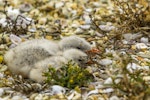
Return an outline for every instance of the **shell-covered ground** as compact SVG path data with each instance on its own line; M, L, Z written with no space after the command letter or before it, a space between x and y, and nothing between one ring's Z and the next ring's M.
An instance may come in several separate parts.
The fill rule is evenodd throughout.
M0 100L150 100L150 30L150 0L7 0L0 0ZM20 76L15 76L8 70L3 57L6 51L16 46L20 43L31 39L38 38L45 38L49 40L59 40L63 37L72 35L77 35L84 38L89 42L98 49L97 54L93 55L89 54L93 63L86 67L86 68L92 75L94 79L89 83L80 87L77 83L75 88L70 88L61 86L57 84L49 85L51 84L43 84L35 83L27 79L24 79ZM95 52L94 50L90 52Z

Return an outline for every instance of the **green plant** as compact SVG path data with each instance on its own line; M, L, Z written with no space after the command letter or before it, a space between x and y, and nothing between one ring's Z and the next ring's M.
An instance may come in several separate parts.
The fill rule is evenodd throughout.
M46 78L46 83L53 84L55 84L63 86L69 88L74 88L78 86L80 87L82 86L86 86L89 82L93 80L92 74L89 73L86 69L82 68L75 64L71 61L70 61L65 65L60 68L61 69L56 70L55 68L51 67L49 67L48 71L44 73L44 75Z

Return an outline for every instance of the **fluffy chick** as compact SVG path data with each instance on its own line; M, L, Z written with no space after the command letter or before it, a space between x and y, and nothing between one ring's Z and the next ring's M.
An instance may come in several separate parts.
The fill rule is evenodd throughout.
M86 58L88 58L87 54L80 50L76 49L71 48L73 49L68 49L63 52L62 56L68 60L68 61L71 60L78 64L80 66L84 65L85 64L86 64L88 59Z
M57 51L59 51L59 46L55 43L51 41L44 39L33 39L35 40L30 40L22 43L16 47L11 49L5 53L7 54L4 55L4 59L7 65L8 65L8 69L13 73L22 75L23 77L27 77L31 69L30 65L31 66L33 65L37 62L51 56L56 55Z
M59 56L54 56L50 57L38 62L35 64L34 65L31 70L29 74L29 79L30 79L36 82L41 83L44 81L45 77L43 76L43 72L47 71L50 66L55 68L58 69L63 66L63 64L67 63L67 59L63 58L65 57Z
M83 52L77 49L69 49L65 51L64 51L62 55L63 56L56 56L50 57L44 60L40 61L34 65L34 66L31 70L29 74L29 77L30 79L35 81L41 83L44 81L45 77L41 75L43 74L43 72L47 71L48 67L51 66L57 69L60 68L69 61L71 60L80 65L85 64L87 61L87 55Z
M63 51L67 49L74 48L78 49L82 51L86 51L91 49L91 46L89 42L88 42L83 38L76 36L68 36L70 37L66 37L61 40L60 39L59 45L60 47Z

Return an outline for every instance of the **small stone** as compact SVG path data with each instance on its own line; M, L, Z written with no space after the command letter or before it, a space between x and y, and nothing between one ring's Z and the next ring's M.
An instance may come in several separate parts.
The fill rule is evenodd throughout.
M90 29L91 26L89 25L81 25L80 28L82 29L86 29L84 30Z
M86 9L85 10L85 11L90 13L91 11L92 13L92 9L90 8Z
M148 81L150 81L150 76L145 76L144 75L143 80Z
M116 96L111 96L109 100L121 100Z
M114 30L116 28L114 26L110 25L99 25L99 28L104 31L108 32Z
M104 82L104 84L112 84L113 82L112 83L112 78L108 77L110 78L107 78Z
M125 33L127 34L123 34L124 39L127 41L133 40L138 38L142 36L142 34L138 33L132 34L134 33Z
M79 34L84 32L81 28L77 28L75 31L76 34Z
M85 14L84 16L83 14L83 18L85 22L85 24L91 24L91 17L90 19L89 15Z
M0 72L2 72L6 71L8 67L5 65L0 65Z
M139 70L141 66L138 65L134 63L129 63L126 68L127 68L128 71L132 73L137 70Z
M57 85L53 85L51 88L52 95L53 94L64 94L66 91L64 87Z
M91 91L86 95L89 96L90 95L99 93L98 89L96 89Z
M99 65L100 64L104 66L106 66L112 64L113 61L109 59L105 58L107 59L103 59L99 61Z
M45 24L46 24L47 20L47 18L43 17L44 18L40 18L38 22L38 23L42 25Z
M1 18L0 20L0 24L2 27L6 27L7 23L6 18Z
M144 43L148 43L149 39L145 37L142 37L140 40L140 42Z
M35 100L42 100L43 99L43 95L42 94L38 94L34 99Z
M12 19L13 20L15 20L20 13L19 9L13 9L11 5L7 10L7 13L8 17Z
M57 2L55 5L56 10L57 8L61 8L64 4L64 2Z
M4 89L2 88L0 88L0 98L4 93Z
M104 93L110 93L114 91L114 89L112 88L109 88L105 89L101 92Z
M31 10L32 9L32 5L27 3L20 5L20 11L25 12L27 12Z

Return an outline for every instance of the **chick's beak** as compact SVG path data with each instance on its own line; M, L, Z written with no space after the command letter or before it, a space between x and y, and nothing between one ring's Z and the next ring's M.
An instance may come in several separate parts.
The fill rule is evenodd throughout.
M86 53L95 54L99 54L100 52L100 50L96 48L92 48L91 50L86 51Z

